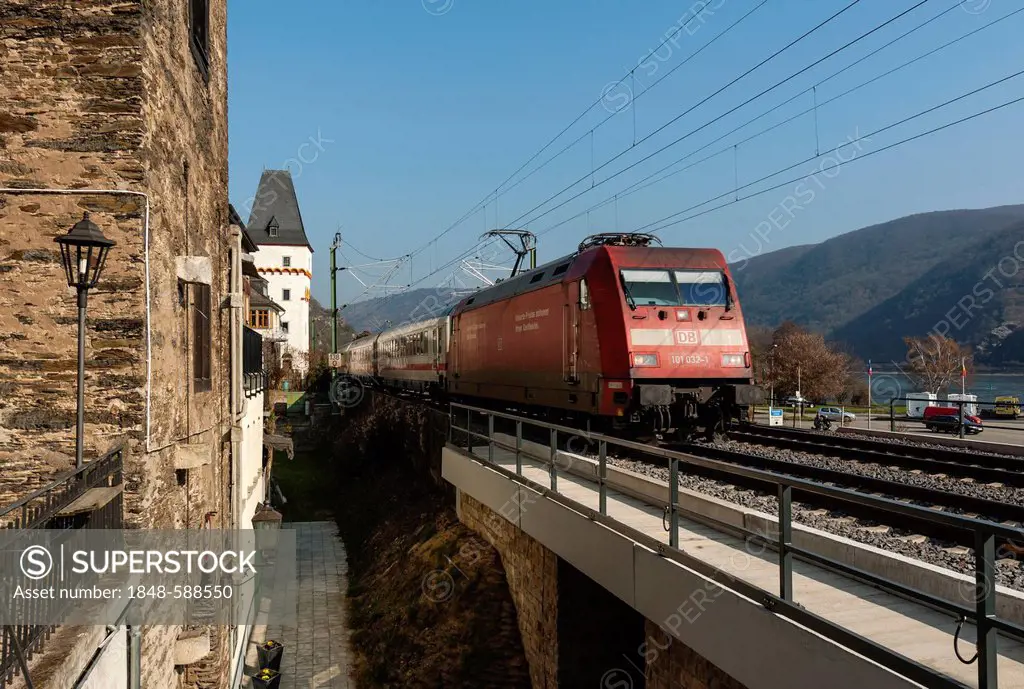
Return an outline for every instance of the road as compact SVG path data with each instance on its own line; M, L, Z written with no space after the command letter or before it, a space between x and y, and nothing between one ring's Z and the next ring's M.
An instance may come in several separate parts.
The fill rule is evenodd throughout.
M985 430L981 433L967 438L991 442L1024 445L1024 419L1013 420L1005 419L983 419ZM920 421L896 419L896 430L902 430L909 435L918 436L926 439L935 437L956 438L957 436L944 433L937 434L924 428ZM874 415L869 427L874 430L890 430L890 422L887 416ZM851 426L855 428L869 428L866 415L859 414ZM797 428L812 429L812 416L808 414L803 420L797 421ZM768 414L757 413L754 420L758 423L768 424ZM787 409L784 426L793 428L793 418Z

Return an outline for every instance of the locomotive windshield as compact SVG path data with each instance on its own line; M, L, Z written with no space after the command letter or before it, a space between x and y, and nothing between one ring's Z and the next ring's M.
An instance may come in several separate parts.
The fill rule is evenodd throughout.
M727 306L727 292L723 273L719 271L677 270L623 269L620 274L628 297L638 306Z

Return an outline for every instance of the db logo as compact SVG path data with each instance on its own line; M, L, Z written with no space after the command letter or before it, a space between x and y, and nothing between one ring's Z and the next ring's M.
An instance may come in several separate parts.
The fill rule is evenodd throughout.
M48 576L53 568L53 560L51 554L44 546L34 545L27 548L22 554L20 560L21 570L26 577L32 580L40 580Z

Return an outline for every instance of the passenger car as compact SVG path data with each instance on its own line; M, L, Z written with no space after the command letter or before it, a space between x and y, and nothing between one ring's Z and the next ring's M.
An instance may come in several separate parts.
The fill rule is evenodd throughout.
M838 421L842 420L845 423L851 423L856 419L856 415L850 412L846 412L838 407L822 407L818 410L817 414L832 421Z
M950 415L936 415L932 416L925 421L925 425L930 431L939 432L959 433L960 421L958 415ZM983 431L983 425L978 417L964 416L964 430L965 434L976 434Z

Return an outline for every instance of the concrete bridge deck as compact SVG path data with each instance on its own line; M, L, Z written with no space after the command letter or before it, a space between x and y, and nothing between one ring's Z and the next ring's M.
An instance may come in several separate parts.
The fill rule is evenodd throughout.
M886 592L818 566L798 561L793 566L794 601L813 613L941 673L967 687L978 687L977 666L962 663L954 654L955 619L921 604ZM751 552L746 540L689 519L680 518L679 550L764 591L778 593L779 572L776 552ZM475 447L472 454L484 464L471 461L467 451L449 446L444 452L444 478L526 529L530 498L507 498L508 487L496 488L499 484L479 472L487 472L488 447ZM806 685L794 677L772 677L755 657L727 659L742 653L743 630L735 629L736 649L714 649L690 631L682 630L683 641L749 687L843 686L851 677L821 676ZM609 488L606 493L607 515L617 522L667 545L663 505L653 505ZM645 592L641 590L640 574L633 573L630 585L623 582L625 563L611 561L617 557L634 561L621 550L610 550L591 575L620 598L640 609ZM600 548L605 536L595 530L589 543L545 527L545 545L586 572L588 556L582 548ZM1024 645L1000 636L998 667L999 688L1024 687ZM599 510L599 489L593 481L558 469L556 492L585 507ZM550 464L522 455L522 476L540 486L550 487ZM493 464L515 474L515 453L496 446L493 450ZM975 628L965 624L959 643L961 655L968 659L974 655ZM793 664L813 660L800 657L809 648L788 650ZM520 508L507 509L509 500L523 502ZM873 686L920 686L885 682ZM660 623L666 621L647 614L648 619ZM837 663L834 673L847 672ZM535 493L532 500L544 500ZM668 585L670 577L659 582ZM764 639L766 647L774 640ZM706 592L700 600L710 599Z

